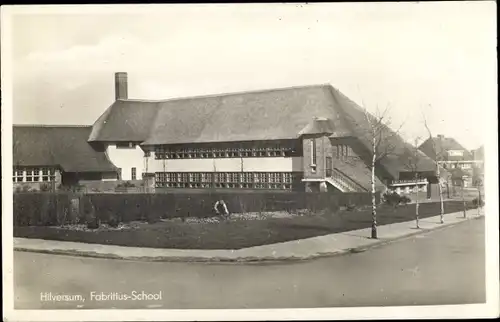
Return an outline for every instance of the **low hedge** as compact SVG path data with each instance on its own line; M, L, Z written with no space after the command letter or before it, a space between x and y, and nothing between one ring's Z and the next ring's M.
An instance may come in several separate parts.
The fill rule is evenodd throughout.
M213 206L217 200L224 200L230 212L235 213L280 211L292 211L300 209L308 209L314 212L325 210L336 212L340 207L371 205L371 197L370 193L345 193L341 194L292 192L288 193L233 193L208 193L198 194L182 193L168 194L122 193L81 194L68 192L62 193L18 193L14 194L14 222L15 226L46 225L59 225L72 222L88 222L92 217L101 222L127 222L140 220L154 222L162 218L196 217L200 218L211 217L215 215ZM381 195L377 195L378 203Z

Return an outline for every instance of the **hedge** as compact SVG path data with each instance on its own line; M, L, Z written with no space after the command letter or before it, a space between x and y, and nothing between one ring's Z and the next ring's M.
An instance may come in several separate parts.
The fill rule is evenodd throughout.
M127 194L97 193L86 194L64 193L35 192L31 193L14 193L14 226L38 226L85 222L91 215L95 215L102 222L108 222L113 218L119 222L127 222L139 220L156 221L161 218L204 217L211 217L215 215L213 207L216 201L221 199L225 201L230 212L237 213L275 211L292 211L300 209L308 209L314 212L324 210L335 211L344 206L362 206L371 204L371 195L367 193L344 193L340 194L324 193L309 193L301 192L279 193L258 192L254 193L214 193L192 194L188 193L158 194L131 193ZM381 196L377 195L377 203Z

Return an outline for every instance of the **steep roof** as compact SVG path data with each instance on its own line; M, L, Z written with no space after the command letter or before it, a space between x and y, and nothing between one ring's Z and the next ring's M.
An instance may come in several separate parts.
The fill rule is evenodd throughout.
M368 149L371 143L365 138L367 123L363 110L356 104L330 85L313 85L307 86L214 95L154 101L138 100L120 100L111 105L95 123L88 141L139 141L143 145L222 142L262 140L293 139L302 135L323 132L333 137L357 136ZM396 179L399 171L405 171L397 158L392 156L381 162ZM394 144L399 152L411 147L397 134L387 144ZM431 160L424 161L424 167L431 171L434 167Z
M98 118L92 127L92 130L88 138L89 142L98 141L127 141L142 142L148 138L152 126L155 118L158 112L158 103L145 101L133 100L117 100Z
M371 171L362 160L353 159L346 162L341 161L334 163L334 168L339 171L343 173L356 182L361 186L367 191L371 191ZM384 185L377 176L375 178L375 184L376 190L383 190Z
M160 101L126 100L115 102L96 122L89 141L113 141L143 139L143 145L187 143L244 141L253 140L289 139L299 137L299 133L317 117L333 120L337 116L329 85L308 86L225 94L174 99ZM342 124L336 124L338 131L342 128Z
M370 124L366 117L365 112L361 107L347 97L336 88L330 87L334 99L338 107L343 120L342 123L347 125L349 134L355 137L371 152L371 143L369 134ZM402 159L401 156L413 150L413 147L408 143L398 134L393 130L386 126L383 132L386 139L382 141L379 147L380 151L392 151L379 162L393 178L398 178L399 172L409 171ZM434 171L435 167L434 162L423 154L419 162L418 167L419 171ZM371 122L376 121L374 115L368 114L369 117L372 118Z
M444 137L432 137L434 138L429 138L420 145L419 149L424 153L430 158L434 160L436 159L436 153L441 156L442 160L458 161L461 160L472 160L473 158L472 153L466 149L459 143L454 138ZM463 151L463 156L448 156L446 152L452 150ZM434 151L433 142L434 142L437 151Z
M116 167L111 163L104 152L99 152L93 149L87 141L91 130L91 126L56 126L34 125L13 125L13 161L15 166L60 166L65 172L111 172L116 171Z

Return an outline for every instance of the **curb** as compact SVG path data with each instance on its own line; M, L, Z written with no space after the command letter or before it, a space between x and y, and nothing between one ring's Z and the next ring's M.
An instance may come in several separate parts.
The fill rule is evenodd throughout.
M89 258L112 259L132 261L155 262L177 262L200 263L215 263L222 264L226 263L237 264L268 264L288 262L300 262L323 258L360 253L375 248L387 245L393 242L410 238L417 235L453 227L460 224L473 220L484 218L484 214L479 216L469 217L462 221L447 224L446 222L439 226L431 228L421 228L411 233L396 237L384 239L379 239L371 244L352 248L348 248L336 251L315 253L311 255L300 257L294 256L272 257L238 257L234 258L216 257L189 257L169 256L145 257L135 256L122 256L111 254L73 250L51 249L34 249L19 247L14 247L14 251L47 254L72 256Z

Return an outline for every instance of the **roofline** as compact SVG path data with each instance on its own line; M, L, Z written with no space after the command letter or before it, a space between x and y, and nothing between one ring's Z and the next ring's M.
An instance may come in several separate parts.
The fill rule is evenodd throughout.
M282 141L286 140L288 141L292 141L300 139L300 135L295 137L283 137L266 139L244 140L236 140L226 141L228 140L220 141L207 141L185 142L163 143L151 143L146 140L139 144L139 146L147 147L151 146L162 145L177 145L200 144L216 144L220 143L227 144L243 142L272 141Z
M62 169L62 167L59 163L49 164L39 164L23 163L15 162L14 160L13 165L14 169L16 167L53 167Z
M268 89L249 90L245 91L231 92L212 94L192 96L177 97L173 98L157 100L139 99L119 99L115 101L132 102L157 103L167 102L181 100L192 99L213 98L217 97L238 95L247 94L265 93L269 92L289 90L296 89L317 88L330 87L334 87L328 83L321 84L301 85Z

